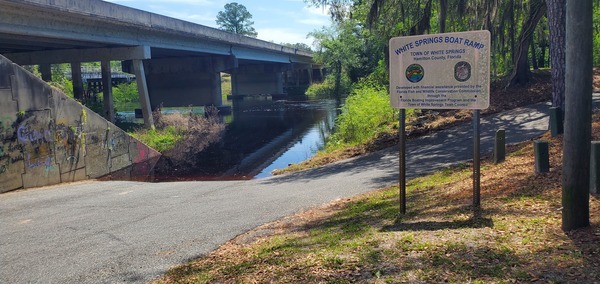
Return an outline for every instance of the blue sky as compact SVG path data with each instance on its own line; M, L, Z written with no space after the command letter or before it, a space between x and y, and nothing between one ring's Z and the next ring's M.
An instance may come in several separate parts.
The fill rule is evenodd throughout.
M311 7L302 0L277 0L273 1L257 0L144 0L108 0L114 3L139 9L211 27L217 27L215 20L218 12L224 10L224 5L231 2L236 2L245 6L249 12L253 15L254 27L258 33L258 39L280 43L305 43L312 47L313 39L307 38L307 34L324 26L330 26L330 18L327 14L327 9Z

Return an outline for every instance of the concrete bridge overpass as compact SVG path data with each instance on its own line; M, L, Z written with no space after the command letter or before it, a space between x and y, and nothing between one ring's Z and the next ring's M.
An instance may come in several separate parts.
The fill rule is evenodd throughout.
M74 93L77 99L83 95L83 84L81 78L81 62L101 62L104 84L108 85L110 81L110 61L123 61L123 71L135 74L146 126L153 125L151 111L153 106L222 105L220 72L231 73L233 95L272 94L283 94L284 72L304 75L310 82L314 73L311 53L256 39L225 32L220 30L98 0L0 0L0 54L20 65L39 65L44 80L51 80L50 64L70 63L73 76ZM114 122L111 88L104 88L105 118Z

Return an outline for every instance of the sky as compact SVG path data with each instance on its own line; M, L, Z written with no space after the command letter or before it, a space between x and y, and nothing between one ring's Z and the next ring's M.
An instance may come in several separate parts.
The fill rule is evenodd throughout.
M302 0L274 0L270 1L262 0L157 0L107 0L109 2L171 17L211 27L218 28L216 21L217 12L224 10L224 5L231 2L236 2L245 6L252 15L253 26L258 34L257 38L276 43L304 43L312 47L313 39L306 35L325 26L329 26L331 21L326 9L311 7Z

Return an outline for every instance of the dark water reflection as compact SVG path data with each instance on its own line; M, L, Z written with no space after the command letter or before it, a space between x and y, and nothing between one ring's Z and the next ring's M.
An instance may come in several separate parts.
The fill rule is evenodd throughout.
M337 106L334 100L308 101L277 101L255 98L233 102L232 114L223 118L227 125L226 130L221 141L210 146L195 158L200 161L200 166L184 176L172 177L157 177L157 180L203 180L248 179L270 176L272 170L285 167L289 164L301 162L311 157L322 148L326 139L333 129Z

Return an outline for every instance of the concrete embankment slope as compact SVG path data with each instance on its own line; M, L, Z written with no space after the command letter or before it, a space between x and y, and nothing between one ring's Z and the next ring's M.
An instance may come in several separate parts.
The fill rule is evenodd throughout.
M105 119L36 77L19 66L0 56L0 193L14 190L103 177L109 175L115 175L124 177L145 175L150 171L160 156L158 152L138 141Z

